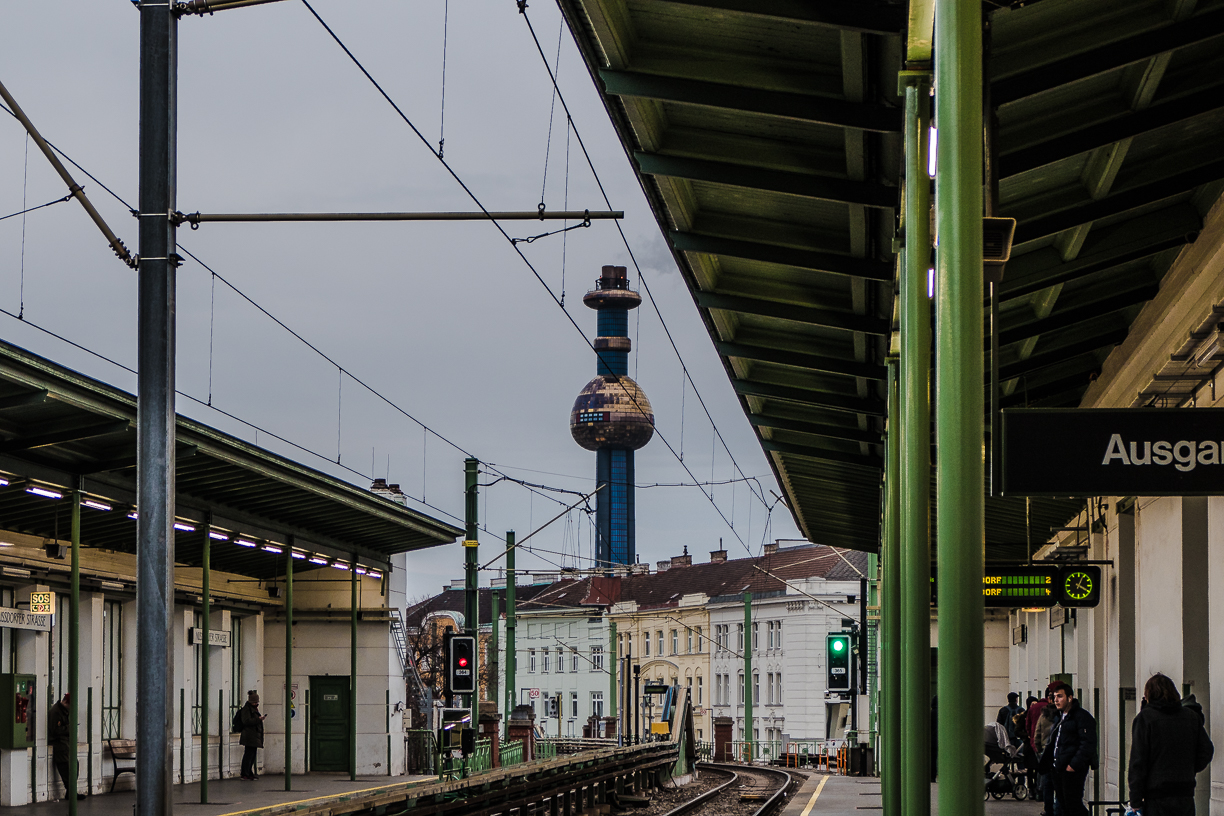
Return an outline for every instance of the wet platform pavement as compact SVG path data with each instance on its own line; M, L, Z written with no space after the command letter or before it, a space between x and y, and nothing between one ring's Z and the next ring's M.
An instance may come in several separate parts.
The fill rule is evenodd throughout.
M879 779L841 776L814 773L781 811L781 816L869 816L883 813ZM1039 816L1043 809L1041 802L1019 801L1006 797L1001 800L991 799L985 802L985 813L991 816ZM932 786L932 816L938 816L937 786Z
M209 804L200 804L200 783L174 786L172 796L175 813L191 816L270 816L279 813L301 813L332 802L339 804L349 801L357 794L390 793L423 783L436 781L437 776L359 776L355 782L345 774L313 773L292 778L292 791L284 790L284 775L265 775L254 781L233 778L209 781ZM126 816L135 812L135 791L96 794L78 801L78 816ZM69 805L66 799L5 808L5 816L64 816Z

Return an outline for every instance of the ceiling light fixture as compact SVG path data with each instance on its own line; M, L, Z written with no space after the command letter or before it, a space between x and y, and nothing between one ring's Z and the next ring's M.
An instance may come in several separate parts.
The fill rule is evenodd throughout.
M81 506L101 511L110 511L114 508L110 505L92 498L84 498L81 502Z
M348 571L349 566L343 562L338 561L331 564L333 568L341 570Z
M277 554L283 553L283 548L274 545L265 544L262 549L266 552Z
M240 546L251 548L253 548L257 546L255 542L253 542L239 538L235 539L235 543Z
M129 519L136 520L138 517L138 513L134 510L130 512L129 512L127 516Z
M0 478L0 487L8 486L10 483L8 479L4 478Z
M63 499L63 493L34 485L26 486L26 492L30 494L36 495L52 499Z
M319 556L314 556L309 559L309 563L321 565L325 565L328 563L326 558L323 558Z
M370 570L366 572L368 577L375 579L380 579L381 575L378 571Z
M112 581L106 581L104 580L99 582L100 587L104 589L119 590L125 589L125 585L121 583Z
M361 566L357 566L356 568L356 572L358 575L362 575L366 574L367 570L365 568Z
M196 528L193 526L185 523L179 522L175 522L173 526L177 530L187 532L194 532Z
M292 558L297 559L305 559L308 557L306 553L295 550L292 550L291 553Z
M936 178L937 159L938 129L932 125L929 129L928 156L928 166L927 171L930 178Z
M229 540L229 536L227 534L213 530L209 530L209 537L216 540L226 541Z

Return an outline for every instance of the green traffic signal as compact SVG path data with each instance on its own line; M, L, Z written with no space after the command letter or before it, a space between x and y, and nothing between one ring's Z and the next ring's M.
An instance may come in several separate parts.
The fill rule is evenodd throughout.
M834 639L831 644L833 651L838 653L842 652L845 648L845 641L840 639Z

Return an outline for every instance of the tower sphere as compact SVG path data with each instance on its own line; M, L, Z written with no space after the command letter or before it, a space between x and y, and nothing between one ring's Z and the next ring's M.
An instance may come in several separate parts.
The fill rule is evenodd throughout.
M577 443L587 450L595 451L601 448L628 450L637 450L649 442L654 432L654 417L652 407L644 392L636 382L627 376L600 375L589 382L576 398L570 417L571 434Z

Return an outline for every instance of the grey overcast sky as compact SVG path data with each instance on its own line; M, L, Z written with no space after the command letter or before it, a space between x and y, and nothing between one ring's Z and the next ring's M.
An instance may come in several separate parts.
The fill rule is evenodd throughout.
M180 244L358 377L442 436L514 477L571 490L593 489L594 456L571 441L567 419L574 397L595 372L595 357L541 284L491 223L207 224L179 231ZM464 192L297 0L182 19L179 46L178 209L184 212L475 210ZM606 206L573 137L569 138L558 100L548 145L552 86L515 0L311 0L316 9L436 148L442 122L443 30L446 18L445 158L490 210L534 210L543 196L549 208L591 209ZM259 433L259 444L366 487L371 474L400 483L414 506L444 518L419 500L461 517L463 454L369 393L265 317L193 261L178 276L178 373L180 390L220 408L314 452L314 456ZM137 187L139 14L128 0L5 0L0 5L0 78L47 138L134 206ZM552 63L559 55L559 82L614 208L626 210L623 229L691 374L737 462L769 492L777 486L737 402L559 11L549 0L534 0L527 11ZM71 201L0 222L0 308L41 326L131 367L136 357L135 274L114 258L79 206ZM701 562L722 541L733 558L757 552L764 538L798 537L790 515L780 504L770 514L742 485L638 488L637 544L640 560L652 562L688 550ZM649 301L630 318L634 349L629 365L654 405L657 427L700 481L727 481L736 475L690 388L682 387L680 364ZM628 265L633 286L640 283L614 225L599 223L523 247L547 285L590 337L596 316L580 303L604 263ZM0 216L59 198L65 189L16 121L0 112ZM0 338L120 387L134 390L134 376L0 313ZM562 508L505 481L483 492L480 521L498 534L512 528L522 537ZM591 524L573 513L533 539L535 546L561 554L521 555L519 568L584 565L591 555ZM412 557L410 594L429 595L463 573L460 547L452 545ZM691 484L692 479L658 436L637 455L638 484ZM135 219L97 184L77 174L89 195L130 249L138 244ZM180 396L179 411L254 442L254 430ZM561 224L509 223L510 235L525 237ZM482 534L482 557L493 552L493 536ZM703 488L734 527L719 517Z

